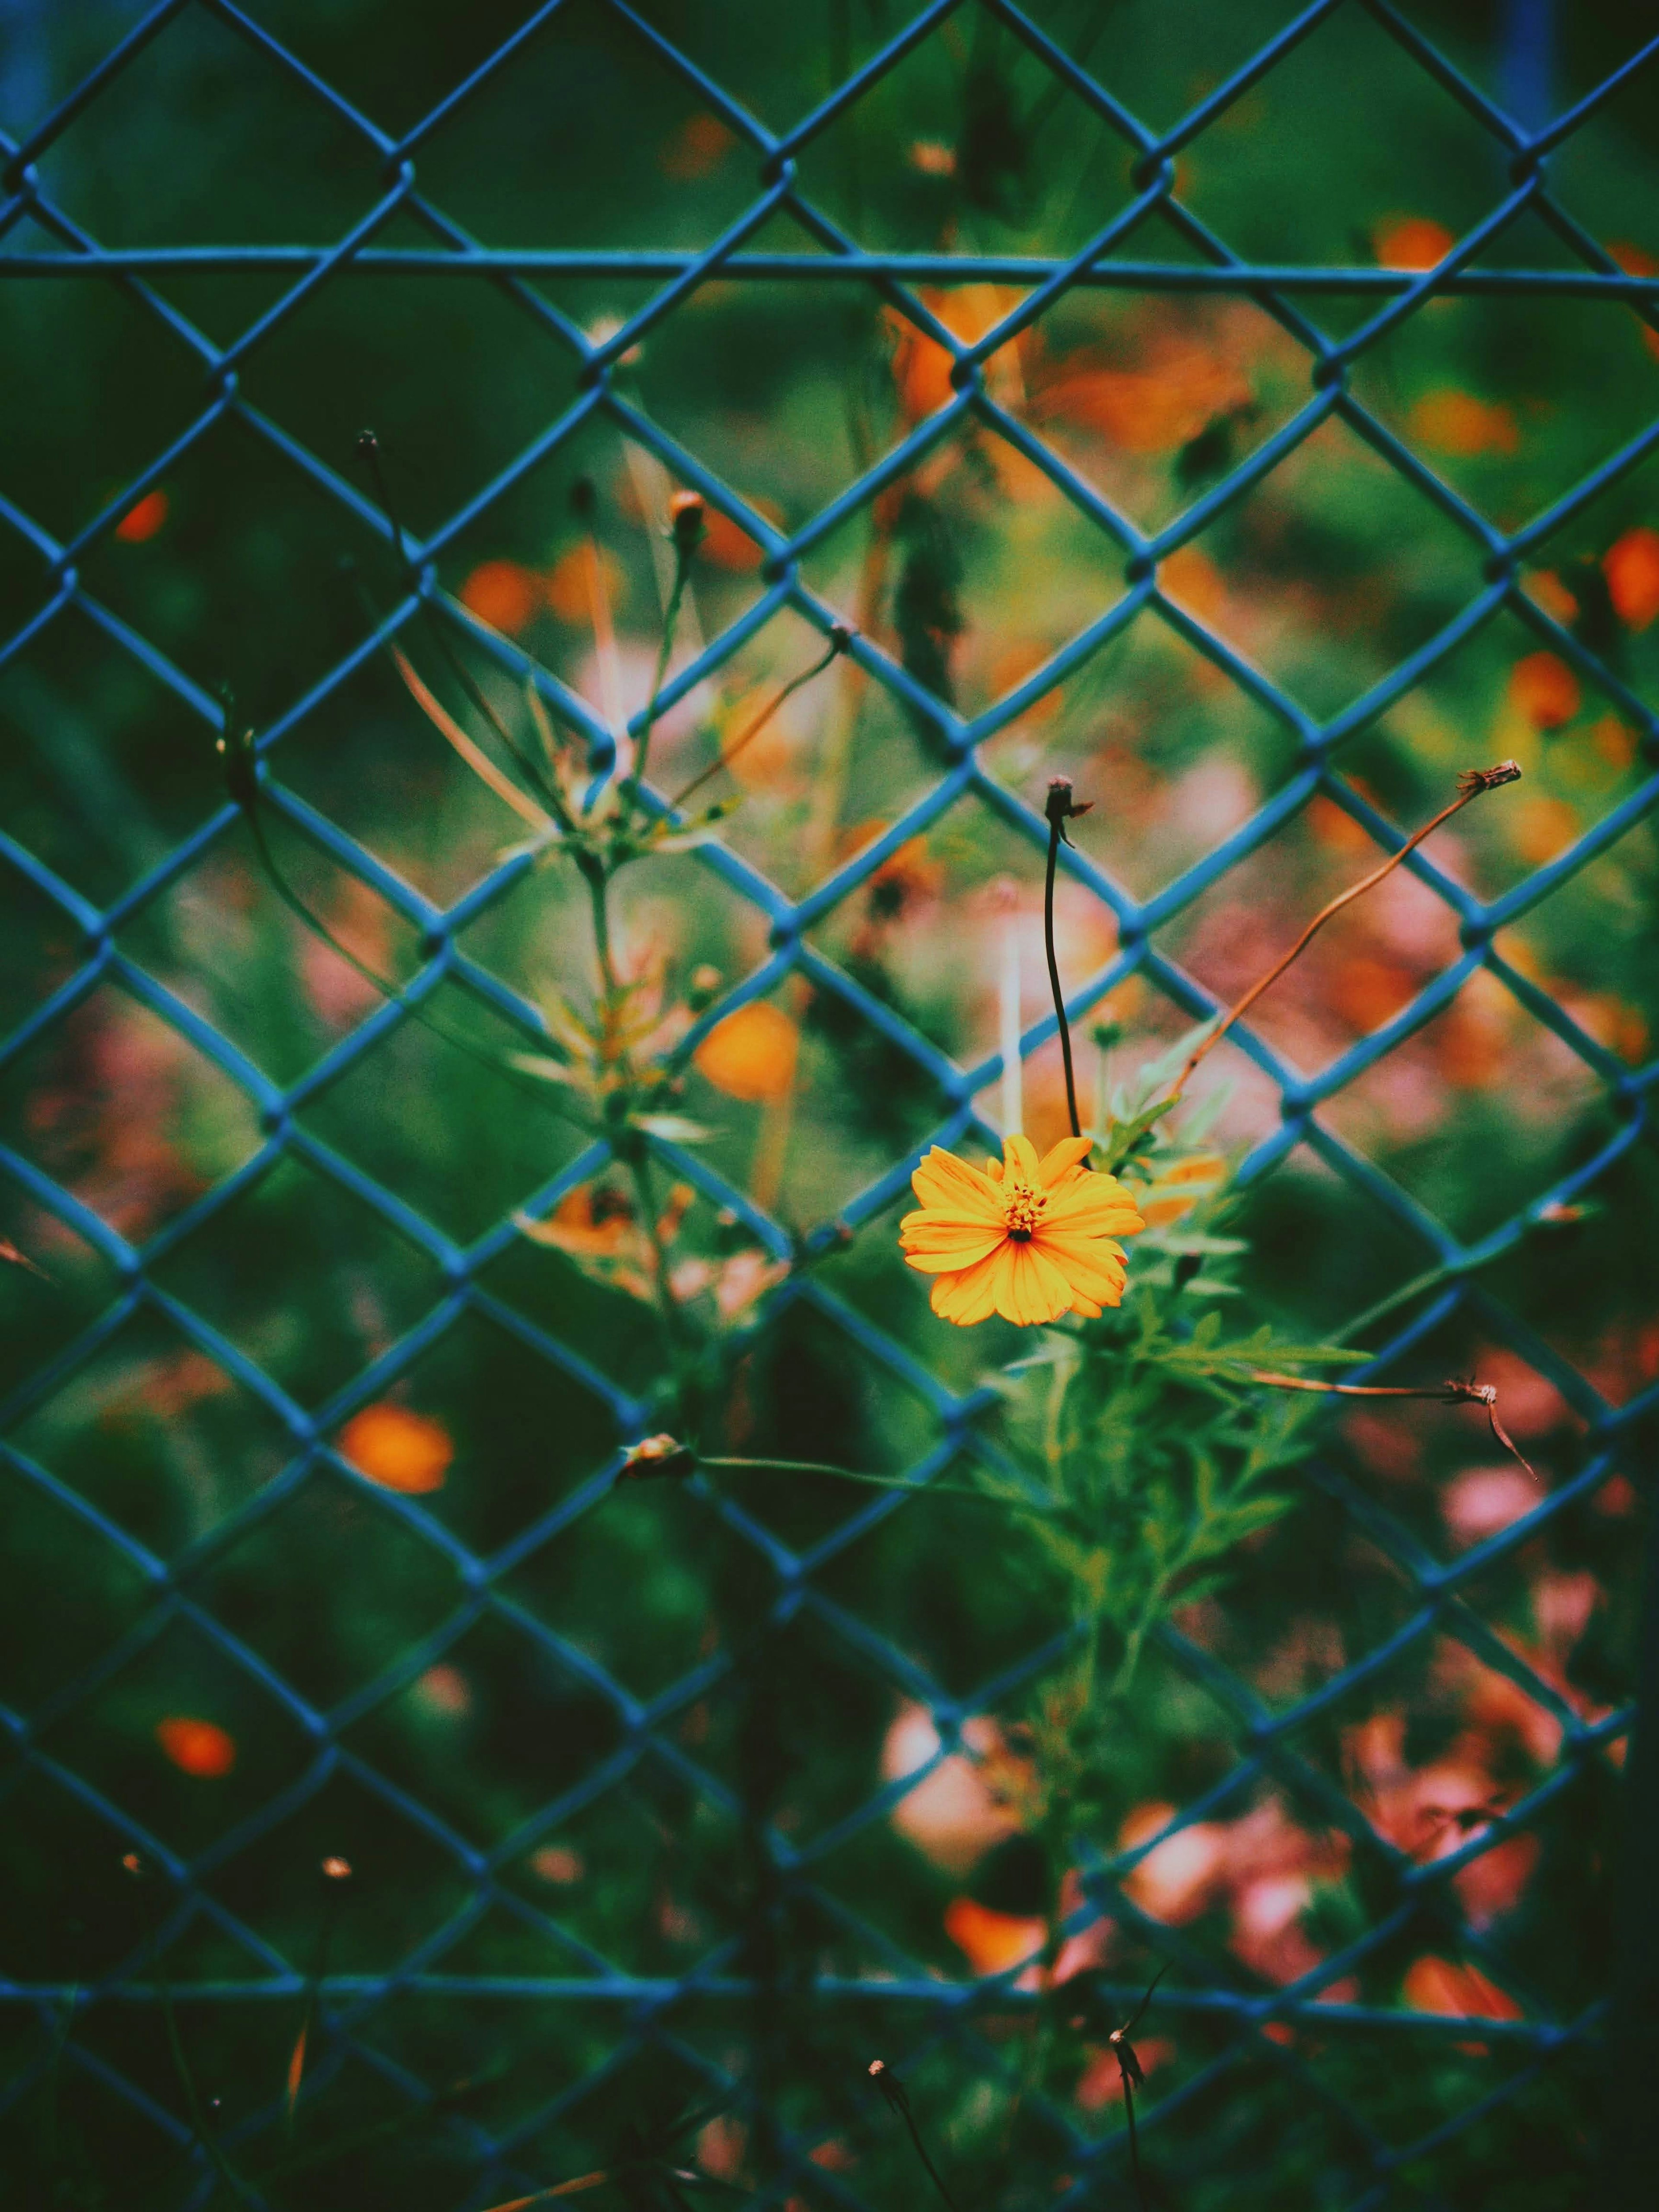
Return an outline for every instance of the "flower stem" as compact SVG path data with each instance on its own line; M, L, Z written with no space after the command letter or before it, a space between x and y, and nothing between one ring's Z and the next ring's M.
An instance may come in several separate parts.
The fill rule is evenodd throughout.
M634 764L628 781L636 796L644 783L652 734L659 710L659 701L669 664L695 546L677 538L675 574L664 615L661 637L645 716L637 742Z
M1290 1376L1267 1370L1250 1370L1249 1380L1255 1383L1282 1389L1370 1399L1419 1400L1448 1404L1473 1403L1484 1407L1493 1437L1535 1482L1539 1479L1536 1471L1523 1455L1499 1420L1496 1408L1496 1386L1451 1379L1439 1385L1420 1387L1349 1384Z
M850 645L852 633L838 625L832 630L830 647L821 658L781 686L737 738L687 783L670 803L678 811L687 799L729 763L760 733L787 699L823 672Z
M377 501L392 532L395 550L404 572L406 585L416 599L424 623L445 660L474 708L489 726L527 783L556 815L562 810L558 794L499 716L455 648L445 627L432 609L392 496L374 434L365 430L357 440L357 451L368 468Z
M1251 987L1214 1029L1194 1048L1176 1081L1170 1103L1179 1102L1190 1075L1241 1018L1297 960L1319 931L1334 916L1381 883L1438 828L1484 792L1518 779L1522 772L1514 761L1504 761L1486 770L1466 771L1459 779L1459 794L1415 833L1382 865L1328 903L1308 925L1291 949ZM1052 884L1054 854L1051 829L1050 879Z
M696 1462L700 1468L746 1472L766 1472L827 1476L877 1487L929 1496L944 1495L965 1498L1015 1510L1041 1511L1038 1502L1009 1498L969 1486L937 1482L919 1483L902 1477L889 1477L849 1469L830 1463L777 1459L707 1455L698 1453Z
M1073 1136L1081 1135L1076 1091L1071 1037L1057 963L1054 919L1054 906L1058 853L1069 810L1070 785L1051 784L1047 811L1049 832L1045 881L1044 911L1044 937L1047 963L1061 1046L1069 1120Z

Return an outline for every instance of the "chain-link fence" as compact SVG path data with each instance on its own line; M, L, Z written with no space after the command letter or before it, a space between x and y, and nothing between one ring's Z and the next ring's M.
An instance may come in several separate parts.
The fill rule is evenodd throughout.
M73 87L5 144L6 343L21 366L1 487L7 612L8 1824L15 1844L3 1966L15 2165L46 2130L76 2179L41 2201L494 2203L618 2155L618 2130L736 2094L703 2151L783 2197L852 2208L908 2185L860 2062L900 2067L946 2165L987 2085L1018 2075L1032 1946L1016 1871L992 1892L952 1875L957 1950L927 1950L940 1904L893 1839L908 1802L971 1790L986 1717L1051 1663L1055 1626L999 1575L981 1533L927 1499L775 1507L702 1482L670 1497L612 1494L621 1449L653 1425L647 1364L609 1306L551 1288L514 1215L542 1218L593 1184L605 1147L547 1135L513 1097L444 1056L412 1012L533 1044L544 1030L527 945L565 915L508 834L418 750L380 680L425 610L504 685L586 733L597 777L644 720L538 644L504 556L600 448L625 453L640 547L671 484L707 501L724 570L665 692L664 744L688 746L719 700L786 675L848 621L851 663L823 685L782 825L673 862L726 982L680 1055L741 1006L781 1004L806 1042L855 1068L835 1158L762 1102L753 1156L663 1140L662 1164L751 1245L757 1431L874 1451L919 1484L972 1452L994 1404L879 1266L925 1144L976 1142L995 1119L995 1044L900 992L878 934L941 897L935 871L1000 873L1018 912L1048 836L1033 792L1119 686L1240 720L1273 761L1241 799L1182 784L1196 845L1143 866L1128 800L1097 765L1066 855L1070 1009L1158 1042L1225 1003L1264 871L1397 845L1491 739L1464 696L1421 702L1502 631L1506 695L1536 759L1563 769L1503 881L1433 845L1412 858L1419 964L1392 956L1338 1048L1251 1021L1236 1034L1265 1282L1330 1322L1401 1291L1371 1340L1383 1380L1479 1356L1520 1405L1546 1489L1494 1508L1512 1469L1475 1469L1451 1548L1376 1436L1333 1447L1231 1643L1226 1595L1161 1631L1147 1696L1175 1715L1133 1790L1142 1815L1075 1870L1071 1929L1115 1930L1105 1988L1127 2008L1141 1960L1170 1959L1140 2116L1149 2183L1188 2203L1559 2203L1562 2162L1588 2158L1630 1658L1615 1635L1599 1674L1562 1655L1634 1601L1627 1471L1658 1399L1639 1340L1652 1061L1639 1012L1650 884L1630 861L1659 798L1650 578L1632 500L1658 418L1659 269L1557 180L1621 100L1638 98L1654 46L1595 58L1603 73L1552 120L1523 123L1390 0L1205 15L1179 99L1137 9L833 7L809 32L762 10L539 7L414 17L175 0L113 19L13 9L11 92ZM1350 465L1378 507L1376 555L1433 586L1401 618L1355 589L1310 625L1348 681L1306 683L1203 555L1296 476L1282 579L1347 558L1320 481ZM995 625L938 549L945 456L994 454L976 496L1070 534L1014 546L1053 568L1053 620L1021 663L948 673L954 641ZM212 763L229 677L258 724L270 833L335 926L377 947L396 1001L343 981L262 905ZM1012 2197L1128 2202L1127 2139L1108 2092L1031 2094ZM1380 190L1449 219L1346 259L1298 261L1366 134L1433 112ZM1153 303L1138 364L1089 370L1093 426L1126 469L1173 453L1162 518L1085 447L1054 368L1066 314ZM1462 1782L1449 1721L1407 1838L1385 1808L1408 1763L1383 1708L1470 1701L1511 1748L1509 1781ZM1390 346L1482 348L1498 382L1547 315L1553 394L1536 416L1431 377L1425 398ZM1425 1037L1480 1111L1455 1140L1479 1202L1446 1204L1431 1102L1408 1139ZM412 557L354 468L350 434L373 421L408 488ZM780 403L777 364L806 363L853 427L835 454ZM351 1423L411 1399L427 1425L374 1480ZM1552 408L1579 427L1503 501L1482 493ZM1230 1950L1200 1911L1252 1821ZM1228 161L1257 161L1237 243L1206 189ZM284 2106L295 2016L317 1981L300 2133ZM991 251L993 222L1056 209L1044 251ZM589 617L579 566L550 572L548 604L574 638ZM1056 1027L1015 994L1019 1048L1039 1083ZM117 1876L124 1851L159 1870L146 1933ZM325 1955L324 1853L358 1869ZM1280 1630L1322 1606L1347 1623L1287 1657ZM1237 383L1228 315L1249 318L1263 372ZM188 2110L168 2050L192 2051L211 2114ZM132 565L191 525L176 566L147 582ZM1323 167L1289 166L1322 97ZM1037 176L1048 143L1114 150Z

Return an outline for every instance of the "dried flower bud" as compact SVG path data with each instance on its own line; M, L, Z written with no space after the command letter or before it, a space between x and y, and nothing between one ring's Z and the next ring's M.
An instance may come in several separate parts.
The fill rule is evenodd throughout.
M1457 778L1459 792L1470 796L1521 779L1523 773L1520 764L1513 759L1507 759L1485 769L1463 770Z
M1050 780L1045 803L1045 818L1063 842L1070 842L1065 826L1066 823L1091 811L1093 802L1075 803L1073 796L1073 787L1070 778L1057 777Z
M665 1431L647 1438L629 1448L617 1479L617 1482L669 1477L685 1478L695 1471L696 1459L689 1448Z
M908 2097L903 2085L883 2060L878 2059L870 2063L867 2071L870 2079L892 2109L901 2113L907 2111Z
M682 489L673 493L669 501L669 534L681 560L690 560L705 536L705 506L702 495L695 491Z
M848 651L855 635L854 631L846 624L837 622L831 624L829 635L830 648L833 653L843 653Z

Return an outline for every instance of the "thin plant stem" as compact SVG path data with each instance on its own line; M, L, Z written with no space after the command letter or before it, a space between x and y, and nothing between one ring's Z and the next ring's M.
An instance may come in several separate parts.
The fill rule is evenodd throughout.
M1057 779L1050 787L1046 812L1049 829L1044 893L1044 939L1048 969L1061 1047L1070 1128L1074 1138L1082 1134L1077 1100L1071 1037L1057 963L1054 919L1054 905L1058 854L1066 818L1071 812L1071 785Z
M1419 1400L1442 1403L1474 1403L1484 1407L1493 1438L1534 1481L1540 1480L1536 1470L1521 1452L1498 1417L1496 1386L1453 1380L1437 1386L1415 1387L1348 1384L1290 1376L1253 1369L1248 1371L1250 1382L1275 1389L1370 1399Z
M241 2202L258 2208L263 2201L229 2162L210 2127L184 2048L160 1945L159 1927L143 1900L141 1890L138 1914L150 1953L152 1973L162 2014L170 2055L185 2099L192 2132L222 2180ZM135 1861L127 1866L136 1883L142 1884L146 1875Z
M621 986L614 967L607 900L607 880L603 864L597 859L583 859L582 872L588 888L596 956L606 998L614 1007L621 999Z
M670 803L677 811L687 799L730 763L758 735L790 696L824 671L850 644L852 634L838 627L832 634L830 645L823 656L782 685L736 739L686 784Z
M390 646L391 657L412 697L466 765L514 811L532 829L545 833L555 827L554 817L519 788L483 751L428 687L400 647Z
M1514 761L1504 761L1486 770L1467 771L1460 777L1458 795L1417 831L1382 865L1329 902L1313 918L1288 951L1267 971L1228 1012L1222 1022L1194 1047L1176 1079L1170 1095L1170 1103L1180 1101L1190 1075L1245 1013L1298 958L1315 936L1333 917L1383 881L1430 836L1482 793L1517 780L1522 772Z
M591 486L580 487L576 509L584 524L583 556L584 571L604 715L614 735L622 735L626 720L620 665L603 556L595 526L595 510Z
M522 749L468 669L430 605L416 567L380 458L378 441L372 432L364 431L357 440L357 451L367 465L377 501L393 534L394 546L410 589L415 595L425 624L453 675L477 712L483 716L528 783L556 814L561 804L532 757Z
M869 2069L870 2075L890 2108L902 2118L920 2161L950 2212L957 2212L957 2208L925 2146L913 2113L905 2087L880 2060L877 2060Z
M509 1064L476 1046L438 1021L400 988L355 954L289 885L276 864L255 808L240 793L234 793L246 819L262 872L280 900L305 927L390 1002L396 1005L424 1029L475 1062L537 1098L543 1106L568 1120L574 1118L544 1087L520 1077Z
M345 1860L331 1857L323 1862L322 1873L325 1882L314 1954L303 1992L299 2027L290 2056L285 2085L284 2134L291 2142L321 1987L326 1978L329 1952L343 1883L350 1880L350 1868Z
M653 1283L659 1309L676 1364L683 1367L679 1380L682 1395L685 1379L681 1355L685 1350L684 1334L684 1316L674 1300L669 1279L667 1255L657 1222L648 1162L637 1155L627 1163L641 1213L641 1225L652 1254Z
M644 785L653 732L659 713L659 702L672 654L681 606L688 584L694 548L676 538L676 569L663 620L661 637L643 723L637 738L635 762L628 781L636 795Z
M902 1477L887 1477L822 1462L777 1459L707 1455L696 1454L697 1468L723 1471L775 1473L832 1477L870 1486L927 1496L945 1495L964 1498L1018 1511L1040 1514L1044 1510L1039 1501L1014 1498L965 1485L935 1482L918 1483Z
M1134 2108L1134 2093L1133 2084L1125 2074L1121 2079L1130 2144L1132 2168L1138 2201L1144 2212L1146 2207L1145 2187L1139 2154L1138 2135Z

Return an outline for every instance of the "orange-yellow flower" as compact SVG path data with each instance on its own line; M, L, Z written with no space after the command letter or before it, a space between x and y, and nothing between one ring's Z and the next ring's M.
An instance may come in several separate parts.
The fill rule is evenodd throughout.
M900 1234L908 1266L936 1277L930 1301L935 1313L961 1326L975 1325L996 1312L1018 1325L1049 1323L1071 1310L1091 1317L1121 1303L1125 1282L1124 1252L1114 1237L1139 1231L1146 1224L1116 1177L1083 1167L1090 1139L1065 1139L1040 1159L1027 1137L1006 1137L1004 1161L989 1160L984 1174L935 1146L921 1162L911 1179L921 1208L904 1217Z

